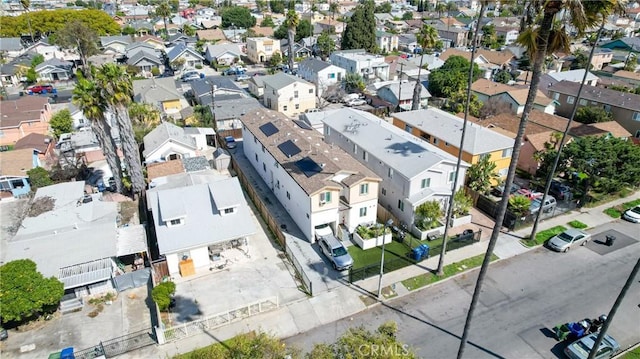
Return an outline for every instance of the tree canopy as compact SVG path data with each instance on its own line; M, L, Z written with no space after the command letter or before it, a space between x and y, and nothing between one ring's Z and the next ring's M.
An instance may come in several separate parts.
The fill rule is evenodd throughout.
M21 322L35 317L44 312L51 310L55 310L64 293L64 286L56 277L45 278L37 269L36 263L29 259L21 259L6 263L0 267L0 299L2 299L2 306L0 306L0 315L2 323L13 322Z
M576 113L574 120L581 123L588 124L603 122L607 122L612 120L612 113L605 111L602 107L589 106L579 107Z
M101 36L108 35L116 35L121 33L121 28L108 14L101 10L91 9L79 10L59 9L57 10L46 10L29 12L34 33L47 34L52 34L63 28L66 24L77 20L81 21ZM19 16L6 16L0 17L0 23L2 23L2 27L0 27L0 37L18 37L29 32L26 13Z
M431 94L436 97L449 97L463 90L467 84L467 79L470 63L468 60L460 56L452 56L447 59L442 67L431 72L429 76L429 82L428 89ZM481 72L477 64L474 63L474 83L479 77Z
M324 60L335 50L336 46L335 42L327 31L324 31L318 36L317 41L318 55Z
M251 16L251 12L248 8L240 6L236 6L232 7L228 7L223 9L221 14L222 20L222 28L228 28L234 26L247 29L255 26L257 21L255 17Z
M69 109L65 108L55 113L51 118L49 124L53 132L54 138L59 138L60 135L64 133L69 133L73 131L73 120L70 113Z
M370 52L376 52L377 50L375 34L375 24L374 11L375 5L372 0L367 0L357 6L348 22L342 38L341 48L346 50L349 49L364 49Z
M99 50L97 44L99 39L96 31L88 26L85 22L78 20L69 22L55 34L55 43L66 49L76 49L84 65L87 66L87 58L94 55L98 54Z
M48 171L41 167L36 167L26 172L29 177L29 181L31 186L31 192L35 192L38 188L48 186L54 184L54 182L50 176Z

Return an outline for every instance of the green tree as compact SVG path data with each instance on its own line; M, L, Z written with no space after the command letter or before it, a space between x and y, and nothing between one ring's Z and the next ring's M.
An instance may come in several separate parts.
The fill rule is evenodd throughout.
M34 67L32 67L28 69L26 75L27 82L31 84L37 82L38 78L37 72L36 72Z
M277 52L273 54L269 60L269 64L271 67L275 67L282 63L283 60L280 52Z
M612 113L605 111L602 107L589 106L579 107L576 113L574 120L581 123L585 124L589 124L603 122L607 122L612 120Z
M454 195L453 200L453 214L457 216L464 216L469 214L469 209L473 206L473 202L472 198L465 193L463 189L459 189Z
M200 1L198 0L188 0L188 7L191 8L195 8L198 4L199 6Z
M288 32L286 24L281 24L283 25L278 26L274 32L274 38L282 40L282 39L286 39L288 36Z
M296 42L300 41L305 38L310 37L313 35L313 26L310 21L306 19L302 19L299 23L296 28L295 39Z
M99 70L97 79L99 85L102 90L101 96L105 99L109 107L115 115L117 121L127 172L131 179L132 187L132 191L137 197L145 188L145 182L143 174L138 146L135 139L132 123L127 109L132 102L133 90L131 79L121 66L114 64L105 64Z
M296 31L297 26L299 25L300 21L299 17L295 10L289 10L287 13L285 22L287 27L288 41L288 62L289 70L293 72L295 60L294 47Z
M31 191L35 192L39 188L48 186L54 184L53 180L51 179L48 171L41 167L36 167L26 172L29 177L29 181L31 186Z
M588 55L581 51L575 54L575 58L571 64L571 70L582 69L586 69L588 64L591 71L593 65L589 64L588 63Z
M497 179L496 166L495 162L491 161L489 155L482 155L479 161L469 167L467 171L467 186L473 190L485 194L489 193L493 181Z
M269 5L270 8L273 13L278 13L283 14L285 13L286 5L284 1L268 1Z
M158 306L160 311L165 311L169 308L171 301L172 296L176 290L176 286L174 282L167 281L169 282L162 282L152 289L152 298Z
M413 13L410 11L408 11L404 13L402 17L402 20L412 20L413 18Z
M256 6L257 10L261 13L264 13L266 10L267 12L267 1L265 0L256 0Z
M370 52L376 52L377 47L376 45L375 32L374 3L372 0L366 0L358 5L357 5L351 17L348 19L346 28L343 33L341 47L343 49L364 49Z
M497 38L495 30L495 25L491 24L488 24L482 27L482 31L483 35L482 34L481 44L483 47L492 48L495 44L497 40Z
M74 88L72 94L72 102L82 110L84 114L90 122L92 131L93 131L102 149L107 163L112 173L116 183L116 190L119 194L123 192L123 186L122 182L123 174L120 158L117 154L117 145L112 135L112 129L105 117L107 110L107 104L100 92L100 87L93 81L83 78L79 78L78 82Z
M98 54L99 52L98 46L99 38L95 30L89 27L85 22L79 20L75 20L68 23L56 33L55 42L63 48L68 49L75 49L79 55L86 73L90 73L86 70L88 67L87 59L91 56Z
M235 26L247 29L255 26L257 21L255 17L251 16L251 12L248 8L240 6L236 6L232 7L228 7L223 9L221 14L222 20L222 27L226 29ZM274 1L270 2L274 4Z
M510 72L506 70L499 70L494 77L494 81L497 82L501 83L506 84L513 80L513 78Z
M182 33L188 36L194 36L196 32L196 30L191 26L187 24L185 24L182 29Z
M350 93L355 92L359 92L363 91L365 87L365 83L363 77L359 73L355 72L347 72L343 80L343 86L346 92Z
M433 96L446 98L462 91L467 85L465 76L469 70L470 62L462 56L452 56L447 59L442 67L431 72L429 76L429 81L428 90ZM473 63L474 71L473 82L479 78L481 72L477 64Z
M532 202L526 196L522 195L515 195L510 197L508 203L508 207L514 215L520 216L524 215L528 210Z
M38 54L34 56L31 62L31 67L35 68L37 66L45 61L44 57L42 54Z
M452 94L447 98L443 109L449 112L456 114L463 113L467 97L464 91L461 90L457 92ZM483 104L478 98L476 94L471 94L470 98L469 109L469 114L475 117L480 117L481 111Z
M332 15L332 19L335 19L335 13L339 11L339 6L337 2L330 2L329 9Z
M160 124L160 112L150 104L144 103L133 102L128 108L129 113L132 123L135 135L136 143L142 144L144 136L150 132Z
M155 11L155 15L162 18L163 19L164 29L164 36L168 36L167 18L172 15L171 14L171 8L168 2L164 1L162 2L156 6Z
M389 13L392 11L392 7L390 3L391 2L385 2L380 5L375 7L374 13Z
M262 21L260 25L262 27L269 27L274 28L275 26L275 24L271 16L265 16Z
M438 221L442 218L444 214L439 201L433 200L422 203L422 204L417 207L415 212L416 218L416 226L420 228L429 229L437 227L440 223Z
M635 53L629 53L625 62L624 70L632 72L636 72L635 71L637 67L637 58Z
M56 139L63 133L69 133L73 131L73 120L71 114L69 110L65 108L65 109L59 111L54 114L51 118L49 124L52 130L53 130L53 134Z
M420 103L420 97L422 86L421 72L423 65L423 61L425 52L433 47L438 39L438 35L437 30L433 27L429 25L423 25L420 31L416 36L418 44L420 45L422 51L421 54L420 63L418 71L418 75L416 79L416 83L414 87L412 102L412 110L416 110L419 109Z
M129 25L126 25L122 30L122 35L128 35L130 36L135 34L136 32L135 28Z
M13 322L22 322L36 317L44 313L55 311L64 293L64 284L54 277L46 278L37 270L36 263L29 259L21 259L12 261L0 266L0 298L2 298L2 306L0 306L0 316L2 319L2 323Z
M335 42L327 31L323 31L317 38L317 45L319 52L319 56L325 61L333 51L335 51L336 46Z

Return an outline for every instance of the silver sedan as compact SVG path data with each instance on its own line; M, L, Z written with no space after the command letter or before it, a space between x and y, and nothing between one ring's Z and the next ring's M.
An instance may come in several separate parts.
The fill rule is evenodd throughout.
M589 242L591 238L590 234L580 230L576 229L569 229L551 238L548 242L548 246L552 249L559 252L568 252L573 245L584 245Z

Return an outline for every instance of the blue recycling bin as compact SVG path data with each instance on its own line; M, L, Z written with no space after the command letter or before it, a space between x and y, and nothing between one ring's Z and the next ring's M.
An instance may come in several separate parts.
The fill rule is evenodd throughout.
M60 354L60 359L74 359L74 349L73 347L69 347L63 349Z
M420 261L426 258L428 258L429 254L429 246L425 244L422 244L417 247L412 249L412 251L411 255L412 259L416 261Z

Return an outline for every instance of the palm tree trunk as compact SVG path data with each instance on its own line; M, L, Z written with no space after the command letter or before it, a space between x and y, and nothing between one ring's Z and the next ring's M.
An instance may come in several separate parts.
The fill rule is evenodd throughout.
M448 232L453 214L454 201L455 191L457 186L460 170L466 132L468 121L468 117L471 98L471 89L473 81L474 67L473 59L474 59L477 47L476 47L479 30L477 25L475 31L473 38L473 42L474 46L472 47L470 69L469 68L464 117L455 172L450 196L449 197L442 244L437 271L438 276L443 275L444 257L446 252L446 248L448 236ZM481 5L477 23L480 23L484 12L485 2L481 0Z
M525 106L515 139L512 155L504 188L510 188L513 183L516 168L521 149L524 135L530 112L531 112L542 73L542 67L544 63L550 31L552 27L554 18L559 9L558 3L562 1L549 0L545 8L544 16L541 23L537 39L538 45L533 68L531 83ZM495 223L480 270L465 323L457 358L461 359L468 339L468 334L472 320L493 253L503 223L507 208L510 191L504 191L502 198L498 207L498 211L495 219Z
M552 166L547 176L542 198L540 203L545 203L553 179L558 165L567 136L577 112L578 106L587 77L588 76L591 64L595 51L596 45L598 42L604 29L605 21L603 21L593 45L588 58L587 64L583 78L578 90L571 114L565 128L559 143L558 149ZM530 238L535 238L537 231L540 218L543 211L539 210L536 215L531 231Z
M169 35L168 34L167 19L166 16L163 16L163 20L165 33L166 38L168 39Z
M32 27L30 19L29 11L27 9L26 11L27 19L30 36L33 45L35 42L34 37L32 29Z
M102 119L90 120L91 127L103 151L106 161L110 168L116 184L116 190L119 194L123 192L123 185L122 180L123 176L121 162L117 152L117 146L111 134L111 127L103 117Z
M288 53L289 51L288 58L289 72L292 73L294 69L293 67L294 65L294 47L295 29L290 28L289 30L288 28Z
M425 49L422 49L419 69L415 87L414 88L413 96L412 101L412 105L411 109L414 110L418 110L420 105L420 96L422 87L420 79L424 56ZM398 98L399 104L400 107L400 103L402 95L402 94L399 94Z
M121 143L125 160L125 162L131 181L133 195L139 195L145 188L145 183L138 146L135 140L134 131L128 113L126 106L122 105L116 107L115 112L117 120Z

